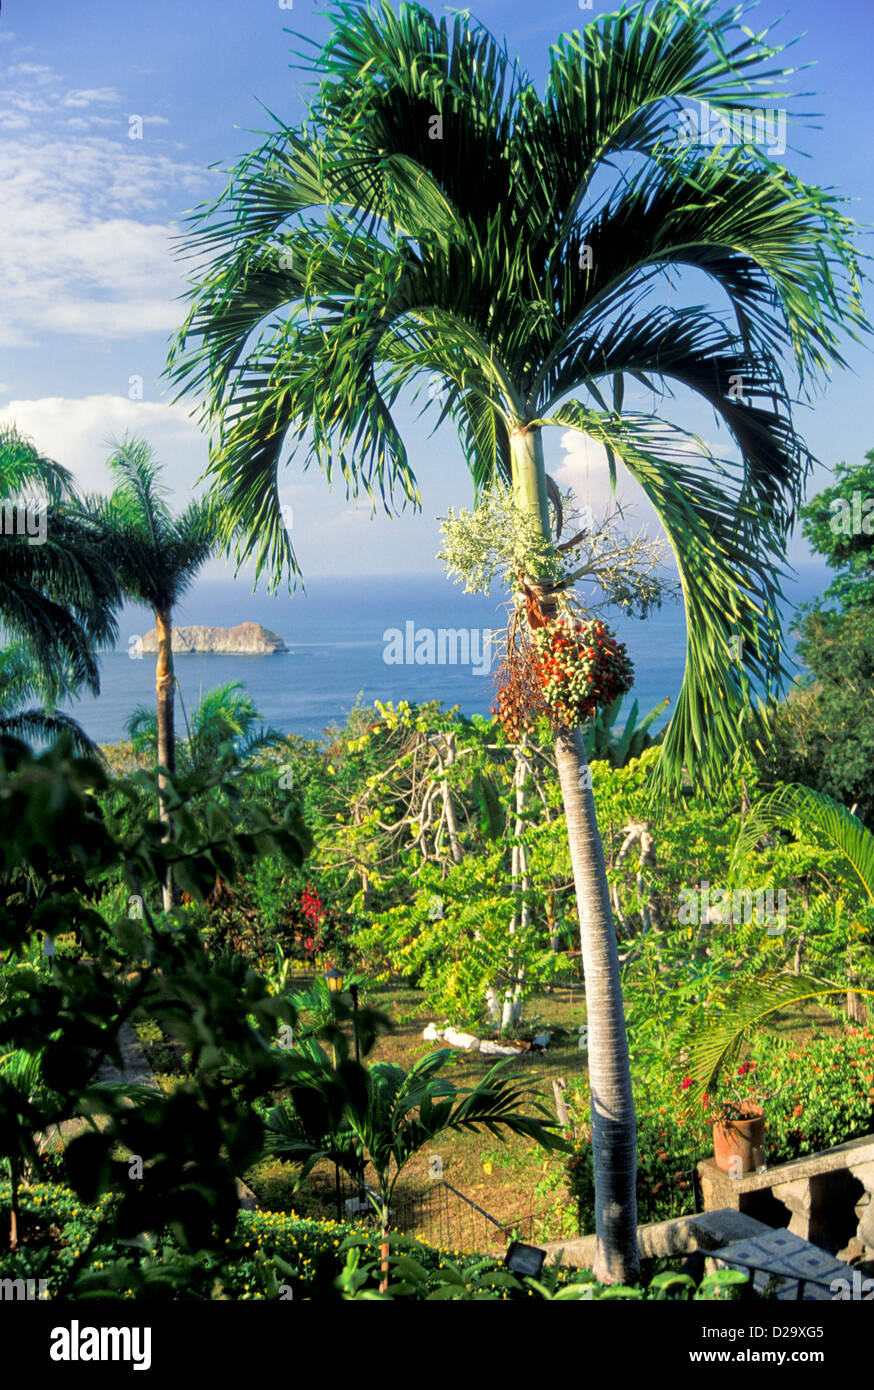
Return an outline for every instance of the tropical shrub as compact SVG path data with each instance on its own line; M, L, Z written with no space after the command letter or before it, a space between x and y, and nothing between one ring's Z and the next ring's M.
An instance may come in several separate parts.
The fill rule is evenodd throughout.
M381 1235L369 1226L302 1219L292 1212L241 1211L221 1251L203 1251L195 1259L183 1252L170 1235L159 1244L142 1241L138 1246L100 1238L99 1224L107 1198L85 1205L68 1186L39 1182L22 1193L22 1210L30 1229L51 1229L55 1235L52 1249L24 1246L15 1256L0 1253L0 1279L44 1279L48 1299L68 1292L70 1273L83 1250L89 1250L89 1266L77 1275L73 1286L78 1296L100 1294L121 1300L162 1299L229 1299L242 1301L336 1299L515 1299L688 1298L732 1297L742 1287L743 1279L722 1276L702 1282L697 1291L688 1276L656 1275L647 1288L629 1289L597 1285L589 1271L549 1267L538 1282L511 1276L497 1258L457 1249L436 1247L395 1233L390 1236L390 1282L387 1292L378 1293L383 1258ZM8 1184L0 1183L0 1208L8 1201Z
M264 1126L256 1102L274 1092L296 1063L270 1044L279 1022L295 1023L294 1006L270 995L265 983L236 956L210 964L189 913L155 917L148 904L170 866L188 892L201 902L219 874L233 879L238 865L249 864L268 850L300 864L309 844L292 814L281 824L252 808L258 829L239 833L209 791L234 780L231 763L221 763L207 776L171 785L173 841L166 840L153 812L120 833L116 819L101 806L113 800L107 773L95 760L73 758L67 741L36 757L17 741L0 739L0 946L12 961L23 955L29 966L5 977L0 1016L0 1045L5 1053L26 1053L39 1062L40 1087L0 1086L0 1154L19 1172L22 1161L44 1172L33 1135L76 1115L101 1115L105 1123L68 1140L64 1157L66 1178L84 1204L108 1196L102 1227L107 1239L169 1229L189 1251L218 1247L233 1224L240 1204L233 1173L244 1170L260 1153ZM105 1058L119 1059L119 1027L138 1009L146 1019L157 1020L192 1053L188 1077L168 1096L143 1088L106 1088L96 1078ZM108 873L124 875L137 910L107 923L94 905ZM85 950L81 958L40 957L33 944L73 929ZM186 812L185 793L200 795L207 832ZM137 788L118 784L115 795L138 807ZM136 1182L122 1153L136 1156L142 1168ZM154 801L156 777L141 772Z
M874 1132L874 1033L867 1029L850 1029L842 1033L814 1036L803 1042L794 1042L763 1032L752 1042L749 1058L736 1068L732 1089L750 1095L756 1086L766 1093L766 1161L771 1167ZM640 1082L636 1105L638 1128L638 1205L641 1225L694 1212L693 1169L713 1152L712 1125L719 1096L708 1097L700 1110L690 1112L687 1100L691 1087L687 1079L678 1085L650 1077ZM579 1210L581 1231L591 1231L594 1223L592 1157L587 1137L589 1096L586 1081L577 1079L569 1090L575 1148L566 1165L568 1190Z
M478 1024L484 1013L488 988L515 989L523 1000L539 985L552 979L565 965L550 947L542 913L533 910L524 921L521 906L536 907L540 895L533 889L524 894L508 876L503 848L466 859L443 874L427 864L418 877L419 888L412 900L377 915L372 925L358 929L354 941L364 960L374 961L379 952L389 968L423 990L436 1014L455 1024Z
M767 1107L766 1161L774 1163L820 1151L874 1131L874 1035L869 1029L851 1029L836 1036L813 1037L799 1044L771 1035L763 1035L753 1047L757 1068L767 1087L780 1086L779 1094Z

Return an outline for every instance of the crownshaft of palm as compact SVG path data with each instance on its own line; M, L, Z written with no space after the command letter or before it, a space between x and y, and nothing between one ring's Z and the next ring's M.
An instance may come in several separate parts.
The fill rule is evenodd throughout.
M213 253L213 266L192 289L192 309L170 356L170 377L203 395L203 416L214 430L210 472L240 559L254 555L257 567L296 568L280 518L277 472L287 438L330 476L338 467L351 488L418 502L418 488L392 410L407 383L436 373L442 388L442 417L456 423L477 492L500 475L549 538L542 428L576 429L605 446L612 477L620 461L648 494L675 552L687 608L687 660L683 686L663 747L662 776L676 782L685 768L715 780L753 724L748 697L751 679L770 692L782 676L778 584L785 540L811 459L793 427L786 359L804 383L840 359L839 337L864 330L852 228L836 201L754 151L677 146L678 113L694 101L717 104L730 114L783 97L781 49L737 25L738 12L668 0L607 16L554 45L543 96L491 37L461 14L450 24L411 4L394 12L385 0L375 10L337 3L333 38L311 66L323 80L309 123L295 130L282 127L234 171L225 195L194 217L193 249ZM594 984L591 1057L601 1273L624 1279L634 1273L633 1117L615 947L593 803L580 789L585 764L575 732L565 731L556 748L569 831L585 959ZM700 441L662 419L623 409L626 378L653 391L678 384L714 408L736 456L716 459ZM718 308L659 300L667 267L707 276Z

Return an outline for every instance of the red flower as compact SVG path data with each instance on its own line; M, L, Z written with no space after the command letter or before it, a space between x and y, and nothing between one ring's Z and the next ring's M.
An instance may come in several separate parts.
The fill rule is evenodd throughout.
M684 1090L688 1089L692 1084L692 1078L688 1076L682 1080L681 1085L681 1089Z

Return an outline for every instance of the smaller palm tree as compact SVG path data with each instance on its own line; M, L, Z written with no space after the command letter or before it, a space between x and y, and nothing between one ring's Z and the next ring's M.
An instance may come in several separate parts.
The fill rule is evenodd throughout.
M238 681L215 687L201 694L199 703L192 712L188 738L183 746L185 760L196 770L207 767L219 754L222 744L232 744L237 760L243 763L263 748L275 746L283 741L283 734L260 722L262 717L242 682ZM133 741L135 753L156 752L158 736L157 711L144 705L137 705L126 724L126 734Z
M214 505L204 500L195 500L178 516L172 515L165 501L166 489L160 481L161 470L147 440L126 435L115 445L107 463L113 480L112 496L86 498L86 511L101 530L103 542L122 591L128 599L152 609L159 641L156 670L157 715L157 759L160 770L159 785L164 820L167 775L175 772L174 690L175 680L172 648L173 611L207 559L216 551L217 539ZM164 885L164 906L167 911L177 900L170 873Z
M567 1150L567 1142L555 1132L557 1122L541 1119L520 1109L528 1094L503 1074L506 1062L496 1064L473 1088L463 1091L439 1074L453 1055L448 1049L434 1052L414 1064L409 1071L390 1063L375 1063L366 1070L346 1062L336 1071L314 1038L298 1045L306 1063L290 1085L290 1106L273 1110L267 1118L267 1156L303 1163L298 1186L319 1160L329 1160L358 1180L367 1160L375 1172L375 1188L362 1187L381 1227L383 1286L387 1278L391 1201L401 1174L413 1156L443 1133L486 1129L502 1140L508 1132L523 1135L546 1148ZM528 1101L532 1109L546 1115L540 1103Z

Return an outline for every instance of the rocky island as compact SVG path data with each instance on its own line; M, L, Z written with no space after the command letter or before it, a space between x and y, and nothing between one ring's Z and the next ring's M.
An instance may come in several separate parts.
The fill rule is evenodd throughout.
M231 628L200 626L186 626L174 627L172 635L172 650L174 654L205 653L239 655L263 655L289 651L280 636L256 622L246 622ZM157 632L154 628L142 637L140 650L144 653L157 653Z

